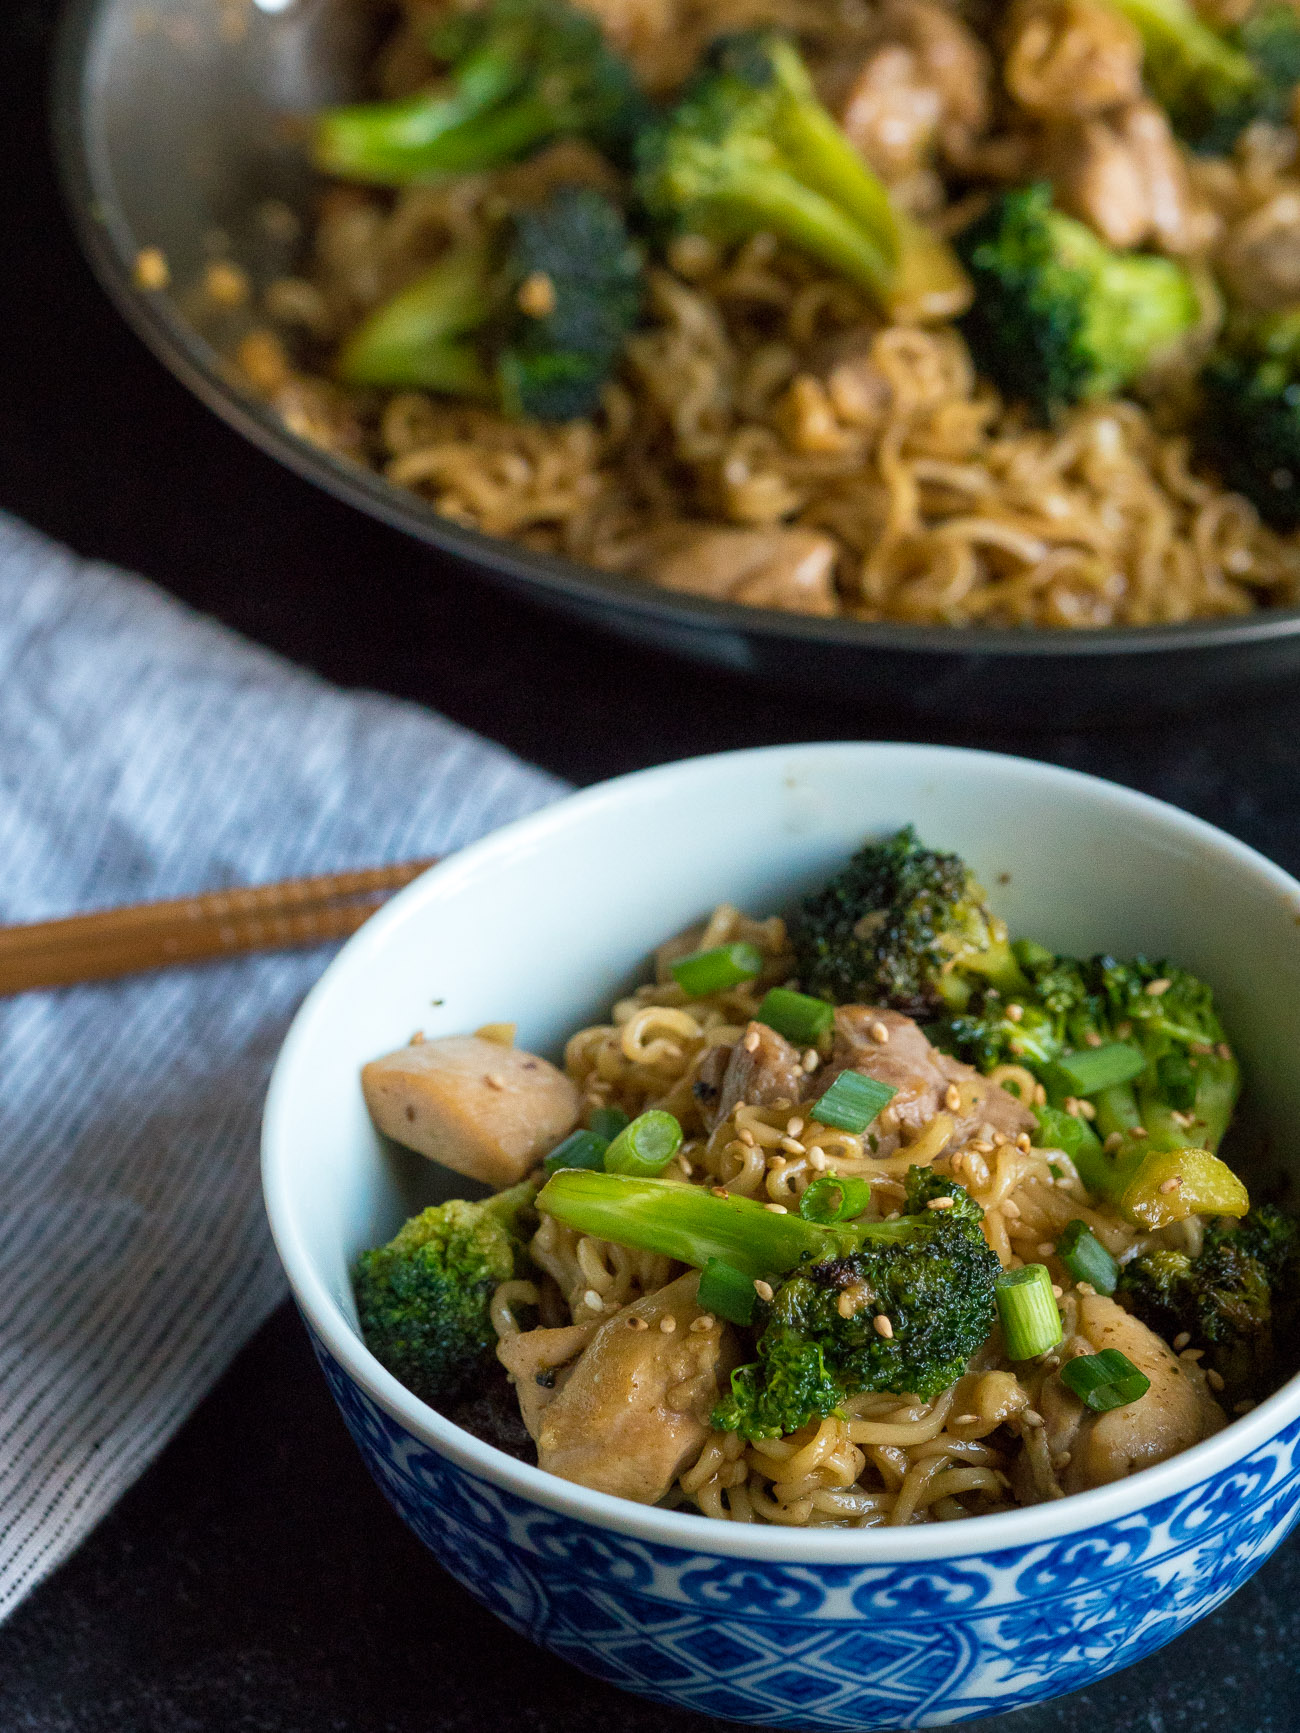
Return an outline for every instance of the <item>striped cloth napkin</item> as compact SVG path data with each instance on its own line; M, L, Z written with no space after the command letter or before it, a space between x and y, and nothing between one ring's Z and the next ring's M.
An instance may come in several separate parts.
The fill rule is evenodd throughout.
M242 960L0 1002L0 1617L54 1568L159 1451L285 1291L262 1215L257 1173L258 1124L269 1068L294 1008L329 958L321 950ZM77 558L0 515L0 921L25 921L138 900L447 852L562 793L561 784L436 716L378 695L341 692L187 610L144 581Z

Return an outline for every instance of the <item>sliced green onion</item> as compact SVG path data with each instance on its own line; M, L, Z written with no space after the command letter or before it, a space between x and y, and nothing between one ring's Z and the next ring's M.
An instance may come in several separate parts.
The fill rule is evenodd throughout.
M578 1168L602 1171L609 1140L592 1130L580 1129L573 1132L551 1151L543 1162L543 1169L549 1176L565 1168Z
M898 1091L893 1087L861 1073L849 1070L842 1072L811 1109L810 1117L823 1125L860 1135Z
M682 1141L682 1129L675 1117L663 1110L652 1109L632 1120L609 1144L604 1154L604 1168L606 1172L641 1177L658 1176L677 1153Z
M1101 1413L1138 1401L1150 1389L1150 1381L1126 1356L1116 1349L1105 1349L1095 1355L1072 1358L1060 1368L1060 1379L1091 1410Z
M760 975L763 965L763 955L753 943L742 941L697 952L680 959L671 966L670 971L674 979L690 997L697 998L720 992Z
M1146 1070L1146 1060L1140 1049L1131 1043L1116 1042L1094 1048L1085 1048L1057 1059L1055 1068L1069 1088L1077 1095L1086 1097L1133 1080Z
M611 1141L630 1124L630 1117L622 1108L608 1106L595 1109L590 1116L590 1130L607 1143Z
M713 1313L739 1325L747 1325L752 1322L757 1296L752 1280L736 1267L717 1257L709 1257L701 1274L698 1291L698 1305L703 1311Z
M1008 1357L1017 1361L1028 1360L1047 1351L1062 1339L1062 1325L1049 1271L1044 1264L1032 1264L1005 1272L996 1282L995 1297Z
M1056 1240L1057 1254L1075 1281L1088 1281L1100 1294L1111 1295L1117 1286L1119 1267L1115 1259L1081 1219L1071 1220Z
M833 1026L834 1008L826 1001L785 988L773 988L766 993L757 1013L757 1020L799 1047L816 1047Z
M870 1204L871 1190L869 1182L860 1178L824 1175L813 1181L805 1190L799 1202L799 1214L805 1220L822 1225L827 1225L850 1220L862 1214Z

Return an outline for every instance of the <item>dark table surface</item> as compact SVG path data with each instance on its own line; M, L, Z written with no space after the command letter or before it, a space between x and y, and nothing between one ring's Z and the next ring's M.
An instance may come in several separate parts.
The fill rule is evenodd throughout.
M1017 751L1108 776L1185 806L1300 871L1300 696L1248 696L1213 713L1083 733L1027 735L918 730L904 717L764 691L574 632L485 586L311 488L241 441L177 385L118 320L80 259L61 211L45 139L44 100L55 0L0 0L0 113L8 117L6 173L0 179L0 505L85 553L129 565L253 638L345 685L374 687L428 704L562 775L584 783L679 756L790 739L922 737ZM241 1355L169 1449L79 1552L0 1629L1 1733L415 1733L508 1724L542 1733L594 1733L614 1720L629 1733L696 1733L706 1722L626 1698L530 1648L472 1603L401 1526L367 1478L314 1367L296 1318L283 1307ZM1158 1655L1093 1689L980 1727L1027 1733L1276 1733L1300 1725L1300 1539L1292 1539L1226 1608Z

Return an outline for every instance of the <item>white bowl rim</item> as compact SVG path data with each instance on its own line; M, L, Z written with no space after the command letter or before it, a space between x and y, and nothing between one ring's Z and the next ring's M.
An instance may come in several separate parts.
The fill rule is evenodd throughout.
M1157 822L1235 865L1292 901L1300 918L1300 883L1253 848L1167 802L1098 777L1031 758L958 747L855 741L757 747L678 760L591 785L495 831L438 862L385 905L342 948L300 1005L273 1068L263 1119L262 1166L264 1197L272 1235L296 1302L326 1351L371 1400L420 1441L484 1481L551 1511L622 1535L682 1551L797 1565L880 1566L967 1557L1044 1545L1132 1516L1208 1481L1266 1444L1300 1414L1300 1374L1208 1440L1116 1483L1049 1503L981 1517L894 1529L793 1528L732 1522L630 1501L576 1485L513 1457L454 1424L408 1391L371 1354L332 1298L296 1231L286 1152L294 1130L286 1109L291 1075L310 1047L312 1027L341 980L385 946L388 932L431 898L440 898L495 855L540 842L582 812L627 801L648 785L675 778L719 774L729 765L768 757L787 765L805 756L898 754L915 758L918 775L928 762L1014 765L1030 779L1077 789L1121 819L1126 814Z

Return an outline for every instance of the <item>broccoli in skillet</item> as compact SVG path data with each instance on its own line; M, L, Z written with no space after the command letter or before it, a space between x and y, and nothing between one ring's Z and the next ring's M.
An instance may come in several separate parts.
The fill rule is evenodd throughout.
M1189 0L1109 0L1136 27L1144 46L1144 79L1182 137L1201 152L1226 153L1245 126L1256 120L1279 122L1286 120L1294 87L1300 79L1300 16L1286 3L1260 5L1239 27L1221 34L1201 19Z
M915 1167L908 1174L905 1213L895 1220L824 1223L769 1212L756 1202L670 1182L575 1170L557 1172L538 1197L538 1209L577 1230L624 1245L657 1251L708 1271L721 1262L752 1306L755 1277L772 1287L772 1299L756 1302L757 1359L733 1373L731 1392L714 1413L714 1425L752 1439L782 1435L832 1411L848 1396L866 1391L892 1391L930 1399L955 1382L992 1330L999 1263L982 1236L979 1209L959 1185ZM940 1195L954 1200L947 1210L926 1207ZM884 1335L874 1321L884 1315L891 1331Z
M527 1267L521 1228L533 1208L537 1183L526 1181L481 1203L456 1199L430 1208L408 1221L389 1244L361 1254L354 1269L353 1283L362 1335L370 1350L395 1377L422 1400L441 1407L457 1400L493 1365L497 1337L488 1312L494 1288Z
M983 890L959 857L926 849L910 825L884 841L866 844L822 889L804 899L789 923L799 973L805 992L837 1002L883 1003L914 1016L967 1005L975 986L994 986L1011 993L1029 987L1007 940L1005 925L990 913Z
M625 158L634 135L649 113L628 65L606 45L597 22L559 0L494 0L488 7L453 13L434 30L428 46L447 71L443 84L402 100L331 108L318 116L315 141L316 166L345 179L394 187L485 170L525 158L559 137L582 136L616 159Z
M1293 311L1264 318L1233 331L1210 359L1202 375L1203 411L1196 431L1200 455L1217 471L1224 485L1247 496L1271 526L1283 532L1300 526L1300 313Z
M1191 331L1200 316L1198 298L1187 270L1170 259L1110 249L1090 228L1053 208L1050 185L1038 183L1006 193L959 239L959 250L974 282L975 301L961 324L977 366L1012 400L1023 402L1043 421L1078 402L1121 392Z
M1196 1257L1164 1247L1140 1255L1120 1271L1118 1290L1141 1319L1172 1342L1182 1332L1207 1353L1206 1363L1224 1379L1226 1402L1259 1396L1277 1380L1276 1352L1289 1340L1300 1301L1300 1233L1296 1221L1271 1205L1254 1208L1239 1224L1213 1223L1206 1231L1203 1248Z
M816 97L807 69L790 41L764 30L720 39L672 112L638 139L639 191L649 214L665 227L735 242L765 230L845 276L897 317L947 318L968 304L969 286L949 247L894 208L884 185L866 165Z
M454 247L426 273L372 313L344 345L338 364L339 376L348 384L433 390L498 404L509 414L559 422L592 413L616 361L624 338L637 320L642 300L642 260L617 209L592 189L562 187L543 207L517 212L503 230L495 252L471 243Z

